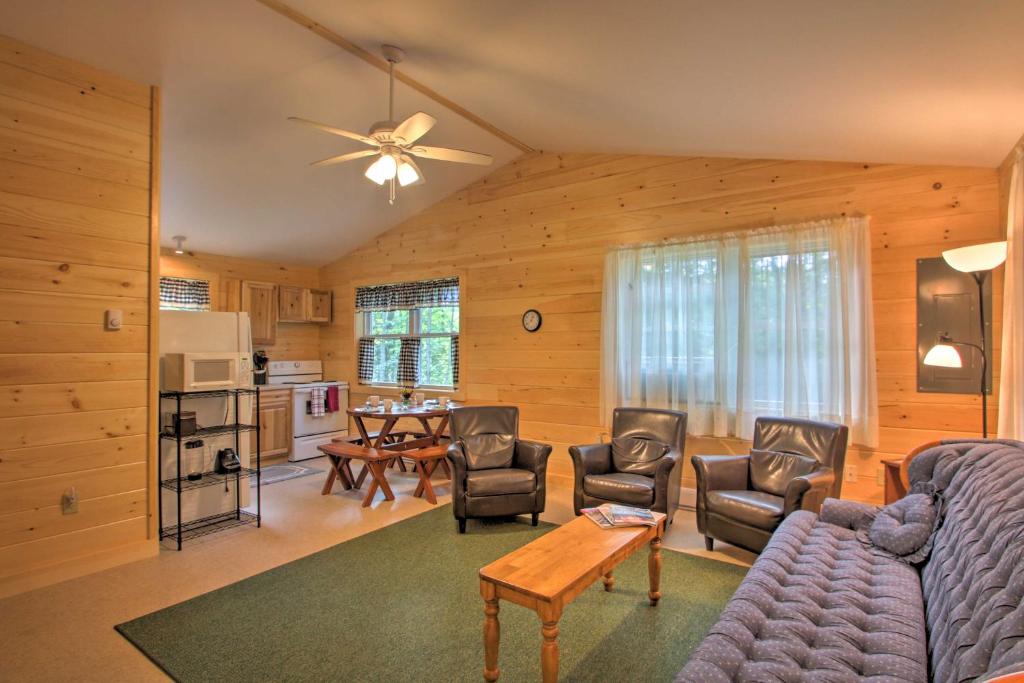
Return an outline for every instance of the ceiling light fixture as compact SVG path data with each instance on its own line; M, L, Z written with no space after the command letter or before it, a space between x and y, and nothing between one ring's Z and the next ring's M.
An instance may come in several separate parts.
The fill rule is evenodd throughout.
M185 236L178 235L171 238L175 243L174 253L178 255L182 255L185 253L183 245L186 240Z
M482 165L490 165L493 160L490 155L455 149L419 145L414 144L436 124L436 119L423 112L417 112L399 124L394 119L394 66L403 60L404 53L399 47L384 45L381 50L388 63L388 120L375 123L367 136L299 117L289 117L290 120L314 127L325 132L358 141L376 148L338 155L312 163L316 166L324 166L367 157L380 156L365 170L365 176L380 187L388 183L389 204L394 204L396 197L396 186L406 187L424 182L424 175L411 157L417 157L452 162Z

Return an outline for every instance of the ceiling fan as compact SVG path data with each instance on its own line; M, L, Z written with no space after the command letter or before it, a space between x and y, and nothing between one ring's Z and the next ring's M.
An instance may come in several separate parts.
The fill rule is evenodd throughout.
M436 124L435 118L423 112L417 112L400 123L394 121L394 65L402 61L405 53L400 48L384 44L381 51L388 63L388 120L373 123L367 136L299 117L289 117L289 120L304 124L329 133L361 142L374 148L334 156L312 163L313 166L325 166L372 156L377 157L365 171L365 176L378 185L389 184L389 203L394 204L396 193L396 183L403 187L424 182L424 176L412 157L478 165L490 165L493 160L490 155L455 149L418 145L414 144Z

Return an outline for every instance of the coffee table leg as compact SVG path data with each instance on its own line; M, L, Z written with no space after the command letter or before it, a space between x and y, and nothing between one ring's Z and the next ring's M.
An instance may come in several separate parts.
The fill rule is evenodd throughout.
M661 552L662 541L660 537L656 536L650 543L650 551L648 564L650 585L649 596L651 605L656 606L661 597L660 586L660 579L662 563Z
M557 641L557 637L559 633L558 624L561 610L549 605L541 605L538 610L542 623L542 634L543 640L541 650L541 657L542 679L543 683L557 683L559 658L559 647Z
M481 592L485 601L484 613L485 617L483 629L485 657L484 680L491 682L497 681L499 677L498 660L498 654L500 638L500 625L498 620L499 604L494 584L481 581Z
M605 591L610 592L612 591L614 586L615 580L611 571L603 575L603 580Z

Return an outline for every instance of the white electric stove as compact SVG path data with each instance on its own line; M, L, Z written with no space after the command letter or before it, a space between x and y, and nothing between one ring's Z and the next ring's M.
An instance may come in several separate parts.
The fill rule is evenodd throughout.
M334 438L348 434L348 386L346 382L324 379L322 364L319 360L303 361L271 361L268 365L268 385L292 389L292 414L293 444L288 460L297 461L323 456L316 446L328 443ZM321 416L314 416L311 406L311 399L317 387L337 387L339 395L339 409L335 412L326 412Z

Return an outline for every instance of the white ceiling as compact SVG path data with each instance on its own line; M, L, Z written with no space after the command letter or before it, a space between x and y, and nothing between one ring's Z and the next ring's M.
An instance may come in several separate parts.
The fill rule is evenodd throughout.
M393 41L410 53L404 71L535 148L552 150L851 160L996 166L1024 130L1024 3L1020 0L857 0L696 1L546 0L396 0L340 3L335 0L289 0L292 6L368 49ZM186 234L190 248L218 253L323 264L486 173L488 169L425 161L426 185L401 190L397 206L388 207L384 193L361 177L363 162L312 170L306 163L359 145L285 123L286 115L300 115L360 131L384 117L384 74L252 0L5 0L0 5L0 26L13 37L164 88L163 235ZM423 109L440 120L425 142L492 153L498 166L517 156L517 150L400 84L396 95L399 116Z

